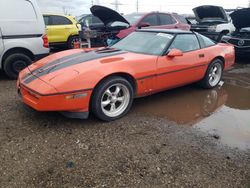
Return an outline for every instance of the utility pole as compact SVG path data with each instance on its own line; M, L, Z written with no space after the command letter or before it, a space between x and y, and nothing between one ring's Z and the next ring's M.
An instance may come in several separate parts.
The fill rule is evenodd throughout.
M69 15L69 9L66 7L64 6L62 7L63 11L64 16L65 15Z
M111 4L115 6L115 9L118 13L119 9L119 5L123 5L120 3L119 4L119 0L116 0L112 3Z
M118 11L119 5L119 4L118 0L115 0L114 4L115 6L115 10Z
M139 0L137 0L136 3L136 11L138 14L139 10Z

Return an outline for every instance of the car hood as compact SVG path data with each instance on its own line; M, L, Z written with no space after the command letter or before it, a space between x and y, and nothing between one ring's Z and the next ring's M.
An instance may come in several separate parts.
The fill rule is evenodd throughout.
M28 68L30 72L33 76L25 80L26 85L27 84L38 78L43 80L46 82L54 77L58 75L64 75L66 76L65 72L68 74L78 73L81 74L84 69L79 69L79 66L84 66L84 68L88 68L90 67L92 63L90 62L99 62L103 60L104 58L105 62L112 62L112 60L116 60L117 55L121 55L127 53L127 52L121 50L110 48L102 48L104 49L92 50L88 51L80 50L73 50L69 51L72 53L66 53L68 52L56 54L43 59L40 61L29 66Z
M93 15L97 17L106 25L110 24L117 21L120 22L126 23L126 24L130 25L130 23L121 15L117 12L109 8L103 6L95 5L91 7L90 10Z
M230 14L230 16L232 19L234 25L237 30L240 30L242 28L250 27L250 19L248 19L250 15L250 8L243 8L245 9L241 9L237 10Z
M131 58L131 53L124 51L116 49L110 48L101 48L103 49L91 50L92 51L77 50L79 49L67 51L57 53L40 60L37 62L31 65L26 69L26 73L21 75L20 80L25 86L30 87L35 85L40 80L56 89L61 92L70 91L73 87L73 90L77 90L83 84L76 84L83 81L78 79L84 77L86 81L90 75L97 74L102 74L103 71L101 69L105 68L106 69L112 68L112 63L121 63ZM63 88L62 85L67 85L67 87ZM144 58L144 54L139 57ZM32 89L37 89L33 87Z
M204 6L200 6L193 9L193 11L195 15L197 21L200 22L204 21L204 20L208 19L212 20L213 19L217 20L220 19L226 21L224 22L228 22L228 18L225 11L222 7L218 6L206 5L202 5Z

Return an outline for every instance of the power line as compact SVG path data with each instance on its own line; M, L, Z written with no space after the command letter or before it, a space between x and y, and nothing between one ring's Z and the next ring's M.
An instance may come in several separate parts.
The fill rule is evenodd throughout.
M160 6L158 5L165 6L172 6L181 7L185 7L196 6L196 5L189 3L191 4L168 4L164 3L158 4L148 3L144 3L146 4L140 5L140 7L143 6ZM126 3L120 4L119 2L119 5L125 5L132 6L135 4L131 3ZM226 6L235 5L235 3L224 3L223 6ZM239 5L243 5L247 6L248 4L248 3L242 3ZM115 2L111 3L111 4L115 5ZM249 0L249 5L250 4L250 0ZM198 3L197 5L199 5ZM139 5L138 6L139 8Z

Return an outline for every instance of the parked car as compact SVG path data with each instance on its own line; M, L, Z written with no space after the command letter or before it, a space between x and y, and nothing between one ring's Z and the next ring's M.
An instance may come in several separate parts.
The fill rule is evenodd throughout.
M0 4L0 69L2 69L9 78L14 79L18 77L18 72L32 63L33 61L48 55L49 53L48 39L45 32L45 27L42 15L35 0L10 0L6 1L1 1Z
M28 67L20 73L17 85L23 101L27 105L39 111L61 111L68 117L87 118L90 110L97 118L106 121L112 121L125 115L131 107L134 98L153 94L163 90L177 87L199 81L202 87L207 88L213 88L220 82L223 69L229 68L234 62L234 47L231 45L215 43L206 37L189 31L174 30L144 29L132 33L111 47L93 50L76 49L57 53L43 59Z
M86 15L81 15L78 19L78 24L82 25L81 26L81 31L83 31L87 29L89 29L93 31L95 31L99 33L96 38L91 38L91 45L94 47L101 46L105 46L106 44L107 39L109 38L109 34L113 35L110 33L112 32L105 32L106 30L106 28L103 22L97 17L91 14L84 14ZM81 33L80 36L81 38ZM83 36L82 38L84 38Z
M58 14L45 14L43 15L45 23L49 41L50 46L54 46L63 45L67 47L68 49L72 49L74 46L74 42L79 40L79 33L80 25L78 25L76 20L75 20L73 16L70 16Z
M91 14L86 14L84 15L83 15L79 18L78 23L82 25L83 26L87 27L92 30L104 31L102 30L105 29L105 26L103 22L97 17Z
M216 41L220 41L221 37L226 34L234 31L236 29L235 28L230 17L227 15L225 11L222 7L209 5L203 5L205 6L200 6L193 9L193 11L195 15L196 21L199 23L191 25L191 30L197 32L210 38Z
M104 6L93 5L90 10L93 15L101 20L104 25L100 24L96 24L94 29L100 31L104 32L109 33L108 38L118 41L119 39L123 38L137 29L140 29L145 27L159 29L178 29L189 30L190 26L187 22L185 18L175 13L154 12L146 13L134 13L122 16L117 12ZM92 29L94 26L92 24Z
M239 55L244 55L249 56L250 50L250 23L249 19L245 19L250 17L250 8L243 8L245 9L241 9L237 10L231 14L230 15L233 21L233 23L236 29L237 30L225 36L223 36L221 41L227 43L231 44L235 46L236 52Z

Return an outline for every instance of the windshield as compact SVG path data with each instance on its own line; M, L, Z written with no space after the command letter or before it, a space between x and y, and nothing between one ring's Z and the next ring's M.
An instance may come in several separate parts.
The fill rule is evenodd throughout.
M146 54L153 55L161 55L166 47L170 44L171 41L174 36L171 34L164 33L150 32L134 32L129 35L112 46L114 48L131 52Z

